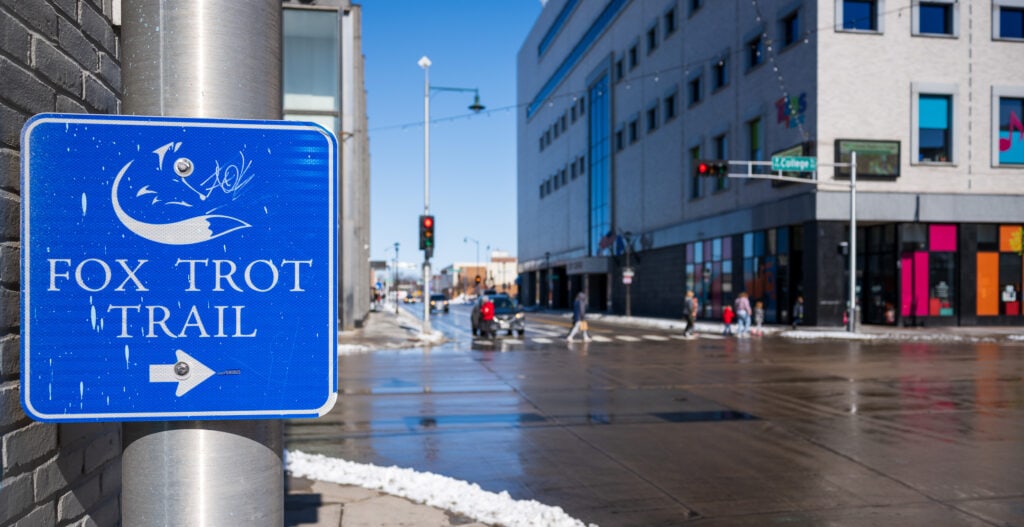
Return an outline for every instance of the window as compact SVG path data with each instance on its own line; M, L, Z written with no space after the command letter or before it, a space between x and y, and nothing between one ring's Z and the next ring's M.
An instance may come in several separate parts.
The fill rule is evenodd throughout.
M704 4L704 0L689 0L689 16L692 17L698 11L702 8Z
M563 113L560 119L561 130L564 134L567 130L567 122L566 115L567 114Z
M712 74L713 90L716 91L723 88L728 85L729 81L728 70L728 53L726 53L715 62L712 67Z
M625 134L624 127L621 127L616 130L614 138L616 151L620 151L624 150L625 146Z
M723 134L715 137L713 140L715 155L715 159L722 160L728 160L729 158L727 136ZM714 191L717 192L725 190L729 188L729 177L714 177L715 182Z
M647 51L648 55L657 49L658 45L657 25L655 24L648 29L646 35Z
M1018 90L1017 97L996 97L998 102L998 145L993 145L998 148L998 165L1024 165L1024 119L1024 91Z
M552 126L553 130L553 137L554 139L558 139L560 133L560 129L559 122L556 120Z
M758 35L747 42L747 67L748 71L762 64L765 60L764 53L764 40L762 35Z
M993 34L996 39L1024 39L1024 1L1018 0L993 0Z
M954 24L954 4L950 1L933 1L931 2L921 2L915 6L914 34L919 35L955 35Z
M560 172L561 185L564 186L566 185L568 181L567 174L567 169L563 167Z
M929 94L921 93L917 99L917 161L929 163L947 163L952 161L952 139L951 132L952 110L952 96L944 94Z
M800 10L795 10L782 18L780 25L780 31L783 47L787 47L798 42L800 38Z
M665 38L667 38L671 35L674 34L677 29L676 11L675 7L673 7L664 13L663 17L664 31Z
M576 122L577 118L577 113L575 104L571 107L570 114L571 118L571 122L574 124Z
M690 148L691 171L689 171L691 180L690 191L690 198L693 199L700 198L702 193L702 187L704 178L696 175L696 166L701 157L701 151L699 146Z
M539 151L543 152L545 145L544 140L542 135L539 140Z
M628 129L629 139L629 143L632 144L637 142L639 138L639 118L635 118L629 122Z
M702 98L702 75L698 75L690 80L688 83L688 105L691 107L701 102Z
M539 196L542 200L545 196L545 184L541 183L539 187Z
M574 162L570 164L570 176L573 181L577 178L577 165L574 160Z
M673 119L677 116L677 94L675 92L665 97L663 104L665 120L667 122Z
M554 190L558 191L557 190L560 188L560 179L559 174L557 171L553 178L554 184Z
M849 31L881 31L879 24L879 2L882 0L837 0L837 16L841 17L839 26L842 30Z
M632 70L636 68L639 64L638 49L638 45L634 44L635 45L631 46L628 52L629 62L629 69Z
M580 98L577 103L578 108L578 112L581 117L585 114L585 97L580 97Z
M749 145L748 158L751 160L763 160L764 151L762 121L759 117L747 122L748 147Z
M621 58L615 62L615 82L621 82L625 77L624 60Z
M658 128L658 116L657 109L658 107L656 103L655 105L651 107L646 110L646 132L650 133L654 131Z
M586 164L585 160L585 156L581 155L577 160L579 168L579 172L581 176L585 173L585 168Z

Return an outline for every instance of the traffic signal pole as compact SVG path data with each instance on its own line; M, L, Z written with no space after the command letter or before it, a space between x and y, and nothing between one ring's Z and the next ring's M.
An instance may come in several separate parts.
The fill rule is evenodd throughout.
M763 179L813 185L826 188L848 188L850 193L849 254L849 267L850 271L848 288L847 331L856 333L856 275L857 271L856 256L857 247L856 238L856 193L857 153L852 151L850 163L818 163L815 158L815 168L812 173L817 174L816 167L850 167L850 184L786 176L781 175L785 172L802 171L793 169L787 170L779 170L777 174L757 174L753 172L755 166L773 166L773 161L733 160L698 161L694 174L699 177L724 177L748 179ZM728 166L735 165L746 166L746 173L730 173L727 168L722 168L723 163Z

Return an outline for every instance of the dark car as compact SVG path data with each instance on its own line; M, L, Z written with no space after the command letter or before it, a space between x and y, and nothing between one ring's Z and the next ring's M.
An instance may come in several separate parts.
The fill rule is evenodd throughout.
M524 336L525 328L525 317L523 312L507 294L500 293L489 295L483 295L474 302L470 317L473 335L484 334L488 332L483 328L480 318L480 309L485 299L490 299L494 304L494 312L493 331L505 331L511 336L514 330L520 336Z
M449 302L445 295L441 294L431 294L429 303L431 311L439 310L443 310L443 312L448 313L449 311Z

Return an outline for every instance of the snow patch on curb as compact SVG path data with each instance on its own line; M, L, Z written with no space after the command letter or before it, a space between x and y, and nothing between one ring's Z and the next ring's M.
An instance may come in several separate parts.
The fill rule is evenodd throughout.
M285 463L286 471L297 477L304 477L322 481L355 486L382 491L388 494L471 517L476 521L513 527L541 526L558 527L588 527L584 523L567 515L561 508L548 506L532 500L513 500L506 491L497 494L483 490L478 485L447 477L393 466L381 467L370 464L360 464L340 459L293 450L285 452Z

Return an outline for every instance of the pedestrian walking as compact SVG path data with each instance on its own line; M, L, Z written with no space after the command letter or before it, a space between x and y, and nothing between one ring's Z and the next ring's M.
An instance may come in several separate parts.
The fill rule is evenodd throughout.
M757 336L763 336L763 325L765 314L764 306L762 301L756 301L754 307L754 323L755 327L754 332Z
M724 325L723 331L723 335L733 335L732 323L735 317L733 309L730 305L726 305L723 309L722 317Z
M683 335L686 337L693 336L695 329L695 323L698 311L699 311L699 303L693 291L692 290L688 290L685 296L683 304L683 316L686 321L686 326Z
M589 342L592 340L589 334L587 321L585 320L586 314L586 304L587 302L585 293L581 291L578 294L574 302L573 311L573 325L569 334L566 338L567 341L572 341L575 336L578 332L582 332L584 342Z
M734 302L734 308L738 324L737 336L742 337L748 336L748 332L750 328L752 310L750 305L748 293L744 291L740 293Z
M792 322L792 329L796 330L795 329L799 326L803 324L804 318L804 300L802 296L798 296L795 303L793 307Z

